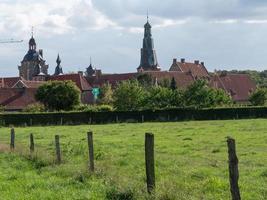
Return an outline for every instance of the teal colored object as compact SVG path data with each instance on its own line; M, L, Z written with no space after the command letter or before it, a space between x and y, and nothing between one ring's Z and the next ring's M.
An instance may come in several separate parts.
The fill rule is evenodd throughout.
M100 89L98 88L93 88L92 93L93 94L95 99L97 99L97 98L100 93Z

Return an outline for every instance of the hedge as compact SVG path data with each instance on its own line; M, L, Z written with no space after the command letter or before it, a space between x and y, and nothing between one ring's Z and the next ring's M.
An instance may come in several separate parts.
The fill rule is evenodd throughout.
M161 110L129 111L125 112L121 111L93 112L68 112L46 113L6 113L0 114L0 126L8 126L15 125L13 126L52 125L68 125L91 124L100 124L122 122L154 122L171 121L206 120L222 120L239 119L262 118L267 118L267 107L239 107L237 108L217 108L205 109L183 108L169 109L165 110Z

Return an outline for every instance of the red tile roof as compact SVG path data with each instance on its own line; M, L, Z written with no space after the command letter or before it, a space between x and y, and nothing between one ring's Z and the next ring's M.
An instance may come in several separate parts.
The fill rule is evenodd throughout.
M91 85L88 82L82 75L77 73L78 74L68 74L53 76L51 76L47 79L50 80L56 80L60 81L69 80L73 81L78 86L81 91L87 91L92 89Z
M44 84L46 82L44 81L32 81L20 80L11 87L13 88L17 88L19 87L20 89L20 84L24 86L26 88L37 88Z
M137 77L138 73L125 73L123 74L103 74L99 76L95 76L87 78L88 82L95 87L99 87L104 84L107 83L112 84L110 85L115 86L118 82L135 78Z
M165 79L167 79L172 80L170 79L174 78L179 89L180 88L185 88L194 82L195 79L194 78L191 73L187 73L176 71L153 71L148 72L143 72L149 74L154 78L157 78L158 81Z
M191 72L190 73L196 78L210 77L209 76L209 74L206 68L203 63L199 63L199 61L195 61L194 63L184 62L177 62L175 58L174 61L172 65L169 70L170 71Z
M0 88L10 88L14 86L14 84L15 84L20 80L26 80L21 77L6 77L4 78L0 78Z
M35 88L0 88L0 105L4 106L6 110L20 110L24 108L28 105L31 104L36 103L35 96L37 89Z
M245 74L226 74L224 75L214 75L211 79L210 83L212 87L224 89L225 91L231 95L233 100L235 101L244 102L248 101L249 97L249 96L256 88L256 83L251 79L249 75Z
M97 76L88 78L87 79L90 84L96 87L98 87L104 84L105 83L109 83L113 86L115 86L118 82L136 78L140 75L145 73L150 75L155 79L157 78L158 81L165 79L172 79L173 76L179 88L184 88L191 84L194 80L193 76L189 73L180 72L176 71L168 72L170 71L145 71L141 73L134 73L114 74L104 74L98 77Z

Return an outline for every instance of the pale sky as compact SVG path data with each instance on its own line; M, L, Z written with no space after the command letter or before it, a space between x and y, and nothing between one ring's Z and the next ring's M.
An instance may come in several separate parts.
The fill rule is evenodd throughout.
M0 44L0 76L18 76L18 71L17 67L28 50L28 43L31 33L31 27L34 26L34 36L36 40L38 49L43 49L45 59L49 65L49 72L53 74L56 63L57 52L61 56L63 70L66 72L84 70L89 64L92 56L93 65L107 73L135 72L140 63L140 49L142 45L143 31L143 26L146 21L147 9L149 13L149 20L152 26L152 31L159 64L163 70L168 70L174 58L184 58L188 61L198 60L204 61L209 71L216 69L252 69L263 70L267 69L267 0L136 0L66 0L62 1L48 0L0 0L0 40L12 38L25 41L23 43L11 44Z

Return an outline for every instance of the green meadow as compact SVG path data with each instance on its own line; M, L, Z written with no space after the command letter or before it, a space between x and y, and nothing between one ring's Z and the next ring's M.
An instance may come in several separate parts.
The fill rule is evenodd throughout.
M236 145L239 162L239 182L242 199L249 200L267 200L267 120L263 119L255 120L209 121L174 122L170 123L129 123L102 125L61 126L39 127L16 127L16 148L14 152L9 152L10 128L0 128L0 199L6 200L55 199L100 199L115 200L148 199L170 200L174 199L183 200L218 200L231 199L229 186L228 171L228 158L226 137L230 136L236 139ZM151 132L155 134L155 155L156 187L155 194L147 196L146 185L144 150L144 140L146 132ZM90 130L94 132L95 164L95 173L89 173L88 168L88 150L86 133ZM55 145L54 138L56 134L60 135L63 164L59 165L55 164ZM29 148L29 133L34 133L35 143L35 152L30 157Z

